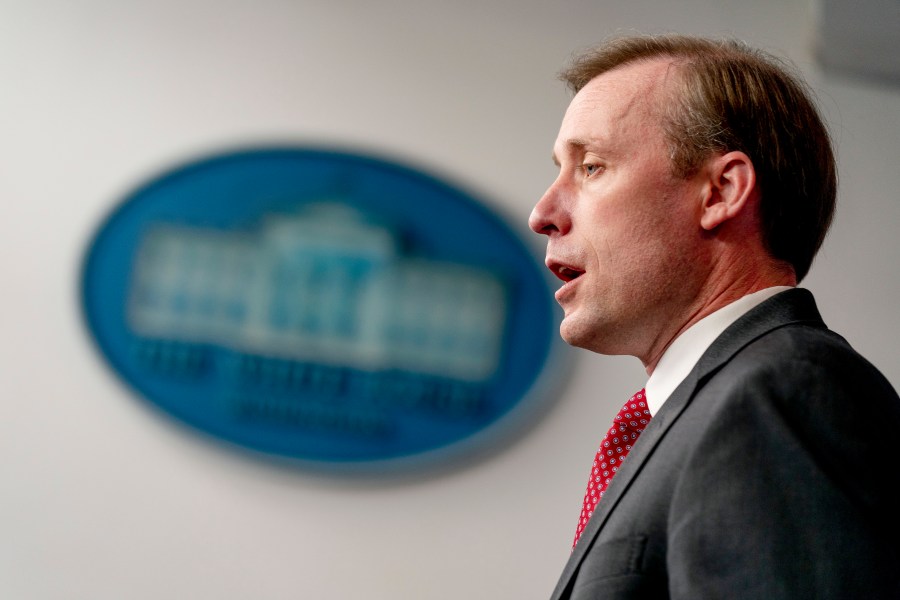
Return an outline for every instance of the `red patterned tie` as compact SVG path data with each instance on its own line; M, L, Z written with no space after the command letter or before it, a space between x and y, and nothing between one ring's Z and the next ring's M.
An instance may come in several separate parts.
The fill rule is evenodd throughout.
M643 388L626 402L615 417L614 422L601 443L594 460L583 503L583 508L578 523L573 544L574 548L594 511L598 502L621 464L631 449L633 444L644 429L651 418L647 405Z

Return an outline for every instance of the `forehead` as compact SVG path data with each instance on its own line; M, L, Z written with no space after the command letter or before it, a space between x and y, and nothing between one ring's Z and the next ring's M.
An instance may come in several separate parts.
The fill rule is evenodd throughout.
M578 92L570 104L563 119L554 153L566 152L569 146L580 147L588 144L621 145L631 139L636 143L648 135L662 135L661 122L664 94L672 77L672 61L668 57L624 65L595 77Z

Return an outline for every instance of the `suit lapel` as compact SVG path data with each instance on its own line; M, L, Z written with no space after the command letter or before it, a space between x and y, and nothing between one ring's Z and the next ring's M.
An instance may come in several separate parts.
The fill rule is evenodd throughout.
M745 346L764 334L787 324L802 322L824 327L812 296L807 290L795 289L777 295L751 310L723 332L702 356L692 371L673 392L638 439L604 494L565 567L551 599L556 600L565 597L584 558L612 512L616 507L659 443L691 402L698 388Z

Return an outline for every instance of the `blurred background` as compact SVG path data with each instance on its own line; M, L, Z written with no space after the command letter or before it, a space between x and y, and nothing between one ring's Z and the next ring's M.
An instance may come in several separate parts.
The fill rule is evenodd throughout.
M564 384L547 392L552 408L528 432L495 452L457 467L387 478L332 476L298 469L225 447L176 423L133 395L98 355L82 321L78 296L81 259L99 222L135 186L186 160L260 144L301 144L368 153L416 166L486 198L524 232L531 207L555 175L549 152L569 96L554 76L573 53L617 32L672 32L735 36L793 60L814 87L837 142L841 180L837 222L804 286L816 293L824 318L900 387L897 355L900 245L900 92L896 44L865 28L874 23L896 33L897 2L815 3L806 0L643 2L567 0L556 2L288 0L0 1L0 239L3 286L0 326L0 597L28 599L274 598L370 599L541 598L548 596L567 558L590 459L617 406L647 379L638 360L576 354Z

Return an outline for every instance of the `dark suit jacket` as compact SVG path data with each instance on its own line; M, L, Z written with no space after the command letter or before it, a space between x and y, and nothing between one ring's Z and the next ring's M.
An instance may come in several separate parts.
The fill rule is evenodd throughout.
M899 599L900 589L900 398L881 374L822 322L810 292L798 289L781 293L757 306L726 330L714 343L654 417L611 482L563 572L552 599L790 599Z

